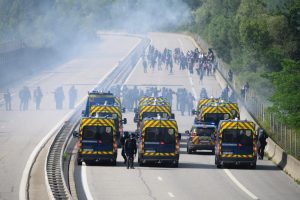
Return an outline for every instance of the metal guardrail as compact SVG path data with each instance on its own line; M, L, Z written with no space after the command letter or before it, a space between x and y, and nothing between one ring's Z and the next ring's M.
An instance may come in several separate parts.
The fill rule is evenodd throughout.
M71 134L76 126L77 126L79 121L76 113L78 113L80 109L78 108L77 112L68 120L57 134L49 150L47 158L46 171L46 179L48 183L47 187L50 188L51 192L49 195L51 199L72 199L69 189L64 179L63 168L63 159L66 147L70 138ZM129 74L136 64L141 56L144 50L149 44L150 40L146 38L142 38L142 40L138 46L121 62L119 64L110 75L105 78L97 87L96 89L108 90L111 85L115 84L120 84L124 83Z

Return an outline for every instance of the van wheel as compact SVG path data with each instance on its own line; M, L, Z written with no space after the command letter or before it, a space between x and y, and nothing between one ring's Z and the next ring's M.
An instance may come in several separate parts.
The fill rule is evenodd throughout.
M215 157L215 164L217 168L222 168L222 166L218 158L217 157L216 155Z
M139 166L144 166L144 164L141 160L139 163Z
M138 162L139 166L143 166L144 164L142 158L141 160L139 156L138 158Z
M116 166L117 163L116 160L113 160L111 163L112 166Z
M254 162L250 164L250 169L256 169L256 162Z
M192 154L192 150L187 147L187 152L188 154Z
M82 160L81 159L77 159L77 163L80 167L82 164Z
M179 163L177 162L175 163L173 163L172 166L174 168L178 168Z
M215 149L213 149L212 152L213 155L215 155Z

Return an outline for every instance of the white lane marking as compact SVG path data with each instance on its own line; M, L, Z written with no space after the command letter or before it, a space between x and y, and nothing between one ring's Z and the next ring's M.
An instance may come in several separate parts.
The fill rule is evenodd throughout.
M251 192L236 179L230 171L229 169L223 169L229 178L243 191L249 196L253 199L257 200L260 199Z
M81 178L84 191L87 199L89 200L93 200L93 198L89 188L88 183L86 170L87 166L86 168L86 163L84 162L82 162L81 173Z
M158 176L157 179L160 181L164 180L161 178L163 177Z
M168 195L172 198L176 197L175 196L173 193L169 192L168 191Z

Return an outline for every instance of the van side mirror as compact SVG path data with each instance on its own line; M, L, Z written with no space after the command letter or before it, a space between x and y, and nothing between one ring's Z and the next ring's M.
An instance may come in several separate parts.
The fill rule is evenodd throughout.
M78 138L79 136L79 132L77 131L73 131L72 134L74 138Z
M197 113L197 112L194 108L192 111L193 116L194 115L198 114Z
M124 106L121 111L123 112L121 113L125 113L126 112L126 108Z
M174 119L175 119L175 114L173 113L171 113L171 117L169 118Z
M122 120L123 124L127 124L127 118L125 118Z
M178 139L181 140L181 133L178 133Z

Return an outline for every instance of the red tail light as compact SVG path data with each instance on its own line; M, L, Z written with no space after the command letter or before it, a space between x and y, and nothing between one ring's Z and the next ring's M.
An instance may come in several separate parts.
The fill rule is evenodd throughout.
M163 145L166 143L163 141L161 141L160 144Z
M103 143L102 140L99 140L98 143L101 144Z
M243 145L239 143L238 146L238 147L242 147Z
M193 132L192 134L193 138L195 136L197 136L196 132Z

